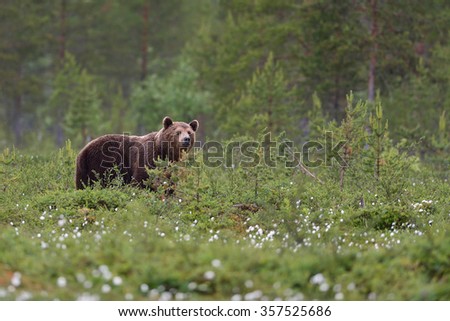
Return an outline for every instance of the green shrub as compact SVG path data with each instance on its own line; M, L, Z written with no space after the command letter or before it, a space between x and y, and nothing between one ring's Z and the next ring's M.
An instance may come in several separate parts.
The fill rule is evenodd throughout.
M410 209L402 206L390 205L381 205L377 206L363 208L357 211L357 214L352 217L352 223L356 226L378 230L393 229L402 229L410 225L416 224L414 216L410 213Z
M129 192L127 193L121 190L88 188L83 190L74 190L65 192L57 191L48 192L38 196L35 200L37 210L56 209L54 208L63 209L85 208L92 209L105 209L112 210L125 207L131 199Z

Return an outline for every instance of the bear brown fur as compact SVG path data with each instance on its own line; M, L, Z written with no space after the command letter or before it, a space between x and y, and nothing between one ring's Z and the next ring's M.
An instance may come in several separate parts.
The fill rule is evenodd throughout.
M194 120L189 123L179 122L173 122L170 117L163 118L163 128L157 132L153 132L143 136L133 136L117 134L111 134L102 136L95 139L86 145L80 152L77 157L76 164L76 189L82 189L92 184L96 181L101 180L103 187L109 179L118 175L122 176L124 184L135 184L139 186L144 187L145 180L149 178L147 172L147 168L155 168L155 160L160 159L167 159L172 162L180 161L183 151L187 152L193 147L195 140L195 133L199 126L198 120Z

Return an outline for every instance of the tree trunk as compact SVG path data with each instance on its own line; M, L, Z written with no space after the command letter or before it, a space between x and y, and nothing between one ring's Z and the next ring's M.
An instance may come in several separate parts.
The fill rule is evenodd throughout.
M377 37L378 33L377 16L377 0L370 0L370 7L371 23L370 27L372 46L370 53L370 64L369 68L368 89L368 101L373 103L375 99L375 79L376 75L377 53L378 48Z
M148 1L144 3L142 10L142 21L143 25L141 41L141 73L140 77L142 81L145 79L147 75L147 70L148 48L148 39L149 17L149 5Z
M67 0L61 0L60 4L59 19L59 35L58 39L59 47L58 57L59 59L57 66L58 68L62 68L64 64L65 55L66 51L66 42L67 38L66 29L67 5ZM56 137L56 143L58 147L62 147L64 142L64 134L62 126L63 121L63 115L62 106L57 106L56 115L56 122L54 125L54 129Z

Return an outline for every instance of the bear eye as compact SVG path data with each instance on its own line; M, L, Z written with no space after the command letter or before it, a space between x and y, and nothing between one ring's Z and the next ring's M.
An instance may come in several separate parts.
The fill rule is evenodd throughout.
M188 131L188 135L192 135L192 132L190 131Z
M180 135L181 133L181 131L177 131L176 134L176 135Z

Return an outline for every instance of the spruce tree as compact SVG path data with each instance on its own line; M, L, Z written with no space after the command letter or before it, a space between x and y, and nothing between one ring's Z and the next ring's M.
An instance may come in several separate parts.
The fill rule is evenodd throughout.
M294 92L289 86L285 78L284 73L279 64L274 59L273 53L270 53L264 65L261 69L257 69L252 76L247 82L244 89L240 91L239 98L229 107L224 105L221 110L221 117L223 120L223 127L226 131L250 135L255 138L263 131L270 132L273 134L278 134L285 131L289 134L293 134L296 132L294 123L291 116L293 111L293 96Z
M182 57L178 62L177 67L166 76L161 76L154 73L149 75L145 80L141 82L134 88L131 99L133 115L136 124L140 133L147 132L155 128L159 128L162 118L168 115L174 119L186 121L206 114L210 111L210 93L198 87L199 73L192 66L190 62Z
M66 53L63 65L56 75L53 84L53 91L50 100L48 116L50 122L56 129L57 133L61 133L60 139L65 136L79 143L84 144L97 133L100 125L101 113L99 96L95 85L93 76L89 75L87 71L82 69L71 54Z
M85 144L94 137L101 125L101 118L100 102L97 90L93 81L93 77L88 74L86 70L82 70L78 77L71 101L70 101L68 110L65 116L65 128L70 137L77 141L81 136L81 143Z

